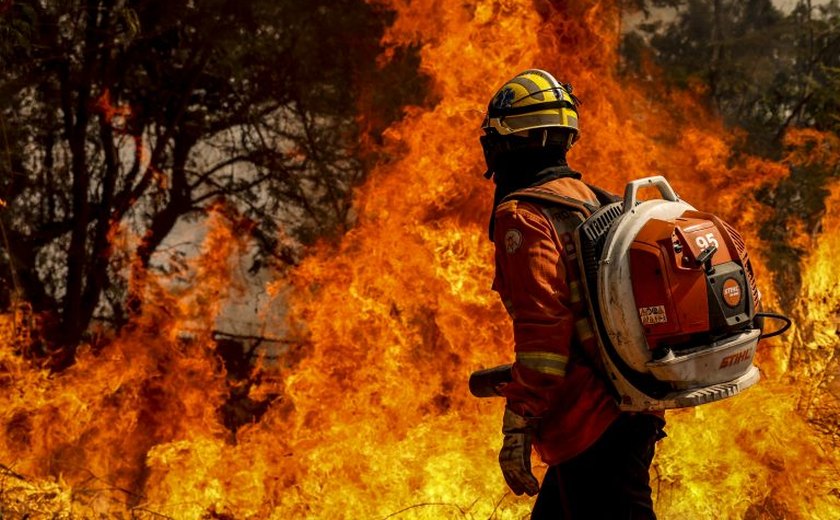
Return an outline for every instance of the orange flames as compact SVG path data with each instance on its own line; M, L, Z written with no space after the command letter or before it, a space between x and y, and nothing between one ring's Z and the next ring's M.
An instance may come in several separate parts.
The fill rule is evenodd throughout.
M230 434L216 413L229 390L209 333L233 278L230 262L244 247L222 217L213 214L204 248L187 278L175 282L135 271L135 290L145 302L140 318L101 352L82 351L77 365L57 377L33 369L5 348L0 353L2 429L0 433L0 513L56 514L58 519L127 513L143 518L523 518L532 501L510 495L496 466L502 402L469 398L466 383L470 371L511 360L511 327L490 288L493 250L485 235L492 187L483 178L478 138L481 112L495 89L519 70L539 66L572 83L582 100L582 138L569 160L589 181L619 192L628 179L664 173L683 198L728 220L748 237L767 305L774 307L771 279L762 265L758 231L766 210L751 197L756 188L786 176L787 167L750 157L733 157L730 146L736 138L689 93L663 91L662 86L629 84L616 74L620 13L614 1L535 2L520 0L449 2L389 1L399 15L384 40L388 46L422 45L422 70L433 78L439 102L433 109L407 108L404 120L387 131L383 162L356 195L358 222L337 247L318 246L290 277L272 285L290 300L289 330L308 338L296 362L280 363L281 389L269 381L250 389L254 397L277 391L283 395L259 421ZM745 394L721 403L669 413L669 437L661 442L653 470L657 509L661 518L837 518L840 514L838 456L813 426L815 398L830 402L836 335L840 270L831 259L837 248L838 188L833 188L819 245L806 261L803 287L792 341L764 343L760 363L766 379Z

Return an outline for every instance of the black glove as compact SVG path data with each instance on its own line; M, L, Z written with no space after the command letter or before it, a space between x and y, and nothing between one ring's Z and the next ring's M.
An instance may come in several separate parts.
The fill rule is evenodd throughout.
M530 457L531 453L531 434L533 430L533 425L523 417L506 408L503 421L502 431L504 435L503 445L499 454L499 461L502 472L508 486L517 495L526 494L533 497L539 490L539 483L531 471Z

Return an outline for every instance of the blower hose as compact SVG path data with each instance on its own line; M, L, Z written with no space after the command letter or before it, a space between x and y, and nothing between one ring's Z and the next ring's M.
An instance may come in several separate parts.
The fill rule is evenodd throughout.
M755 314L755 318L769 318L782 321L784 322L784 325L780 328L770 333L762 334L758 339L765 339L777 336L787 331L791 327L792 323L791 319L786 316L777 313L767 312L759 312Z

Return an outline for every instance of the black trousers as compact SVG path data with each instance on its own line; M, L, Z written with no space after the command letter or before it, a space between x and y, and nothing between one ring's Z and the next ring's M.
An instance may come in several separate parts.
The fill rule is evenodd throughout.
M656 441L663 437L664 420L649 414L622 414L589 449L572 459L549 468L543 482L531 516L533 520L561 519L566 520L655 520L649 478L649 469L654 453Z

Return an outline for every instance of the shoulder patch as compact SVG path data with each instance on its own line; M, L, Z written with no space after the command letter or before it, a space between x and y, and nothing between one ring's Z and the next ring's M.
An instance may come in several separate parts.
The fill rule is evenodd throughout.
M516 228L512 228L507 230L504 237L505 249L508 254L512 254L516 252L520 247L522 245L523 237L522 233Z

